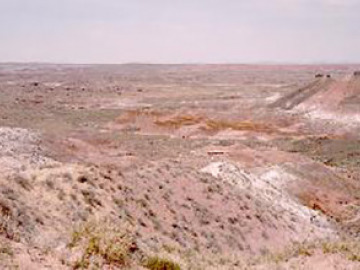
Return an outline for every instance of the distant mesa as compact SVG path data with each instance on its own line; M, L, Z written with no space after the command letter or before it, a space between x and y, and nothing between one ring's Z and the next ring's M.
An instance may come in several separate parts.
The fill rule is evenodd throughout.
M301 105L301 108L305 108L313 110L314 108L321 109L319 108L331 110L335 108L345 110L358 110L360 102L360 70L358 71L354 71L352 78L348 80L338 80L331 78L330 74L325 75L320 73L315 75L315 80L300 88L281 97L273 103L269 105L272 108L276 107L287 110L291 110Z
M320 92L327 91L334 83L333 78L332 80L330 75L325 75L320 73L315 75L316 80L303 87L292 92L282 97L275 102L270 105L270 107L278 107L286 110L290 110L305 102L310 99L315 95ZM319 80L319 78L327 78L323 79Z

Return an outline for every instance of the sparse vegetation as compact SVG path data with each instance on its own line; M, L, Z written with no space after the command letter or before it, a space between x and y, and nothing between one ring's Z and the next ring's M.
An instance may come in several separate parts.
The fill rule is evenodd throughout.
M357 241L342 241L338 242L326 242L322 243L321 248L322 246L322 252L325 254L342 254L352 261L360 261L360 243Z
M0 235L2 235L8 239L17 241L19 240L19 236L17 231L15 222L12 220L11 211L9 207L3 202L0 202Z
M73 267L75 269L85 269L89 267L93 264L102 265L111 265L122 266L129 265L130 261L130 258L134 252L138 250L137 246L133 239L130 235L129 231L119 229L116 225L107 222L103 223L95 222L87 222L79 227L79 228L73 231L69 245L68 243L68 248L80 250L81 256L74 262Z
M6 243L0 242L0 255L2 255L13 256L14 254L14 253L11 247Z
M13 180L18 184L24 189L28 191L30 191L32 187L30 183L29 179L28 179L24 176L20 174L19 174L15 175L15 176Z
M291 259L291 258L295 258L301 256L309 257L313 255L314 251L317 246L315 244L311 243L296 243L293 245L288 247L281 251L276 252L272 252L268 250L264 251L264 253L262 256L255 258L254 263L254 264L269 263L275 263L277 264L285 262Z
M168 259L161 258L157 256L153 256L153 257L148 258L144 264L142 265L148 269L153 270L181 270L180 265Z
M317 253L321 253L325 255L334 254L338 254L344 256L347 260L352 261L360 261L360 244L356 241L340 241L334 242L322 241L324 242L306 243L298 243L293 245L286 248L282 251L278 252L271 252L267 249L262 256L256 258L251 264L256 265L267 263L273 263L280 264L288 261L295 258L300 257L310 257Z

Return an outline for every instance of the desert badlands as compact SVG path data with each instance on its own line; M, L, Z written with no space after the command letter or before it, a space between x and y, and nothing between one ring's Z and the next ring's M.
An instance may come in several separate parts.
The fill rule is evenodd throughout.
M360 65L187 65L71 65L1 64L0 72L0 269L7 269L217 269L360 269Z

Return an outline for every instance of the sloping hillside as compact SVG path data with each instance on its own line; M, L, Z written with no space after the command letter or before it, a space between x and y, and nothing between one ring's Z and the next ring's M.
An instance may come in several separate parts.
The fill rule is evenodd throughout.
M354 74L337 80L325 77L318 79L302 88L290 93L279 99L270 106L275 107L279 107L288 110L296 109L305 110L324 110L342 112L359 112L360 108L359 104L360 96L360 76L356 71Z

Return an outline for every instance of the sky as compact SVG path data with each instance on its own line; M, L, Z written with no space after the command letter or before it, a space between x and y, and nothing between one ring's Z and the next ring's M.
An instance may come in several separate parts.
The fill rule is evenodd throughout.
M233 63L360 63L360 0L0 0L0 62L45 62L68 63Z

